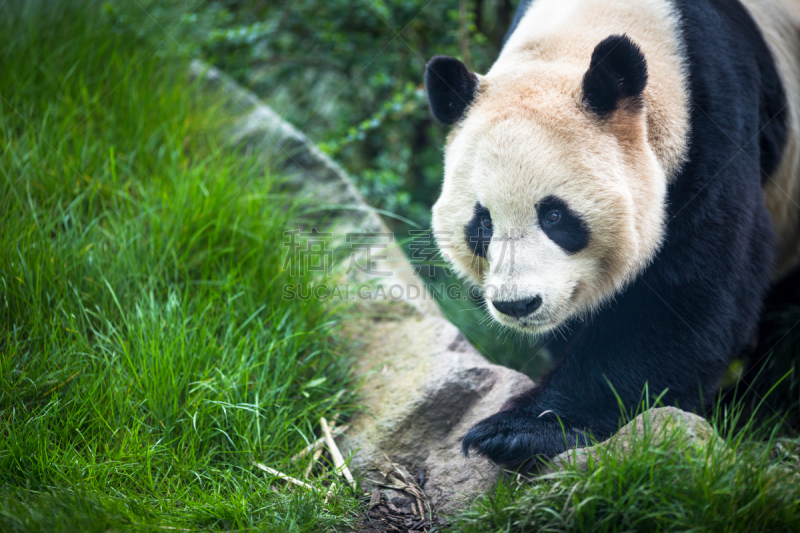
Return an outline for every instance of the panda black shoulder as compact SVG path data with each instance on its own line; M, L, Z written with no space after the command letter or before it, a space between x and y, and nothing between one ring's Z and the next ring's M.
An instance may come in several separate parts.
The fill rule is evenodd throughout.
M764 200L763 182L771 177L780 164L788 138L787 99L778 66L760 29L745 6L738 0L672 0L678 11L687 70L690 107L690 124L687 160L668 187L666 240L653 264L647 284L657 291L668 291L673 286L701 281L715 288L715 296L739 302L715 317L750 336L754 330L761 298L769 284L774 254L774 230ZM687 301L689 308L703 304L702 299ZM724 268L709 268L708 265L736 265Z
M727 137L744 148L749 142L758 142L762 183L778 168L788 136L787 98L776 62L762 33L756 22L740 0L673 0L680 14L682 38L686 50L692 108L692 144L699 150L708 135ZM757 131L742 136L736 135L743 132L741 121L747 119L741 111L743 106L749 105L753 97L757 98L759 118ZM698 123L708 118L715 124L709 132ZM749 87L760 92L756 95L742 94L742 90Z

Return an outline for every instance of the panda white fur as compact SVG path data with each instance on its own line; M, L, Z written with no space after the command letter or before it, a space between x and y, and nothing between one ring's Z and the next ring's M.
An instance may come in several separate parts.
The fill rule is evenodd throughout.
M800 254L800 0L522 0L498 60L485 75L472 74L456 59L438 55L426 67L426 87L433 116L453 127L446 146L443 193L433 208L433 228L443 252L459 273L484 287L489 313L501 324L540 336L557 357L555 368L530 392L510 400L505 409L474 426L463 439L463 452L475 451L499 463L516 465L587 443L587 433L602 440L617 429L620 415L617 394L629 409L640 403L645 388L664 402L692 410L713 396L727 364L754 344L762 302L772 282L791 275Z

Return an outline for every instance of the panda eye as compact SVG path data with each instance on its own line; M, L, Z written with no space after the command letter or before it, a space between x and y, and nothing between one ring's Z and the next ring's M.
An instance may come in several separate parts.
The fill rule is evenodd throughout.
M587 223L562 200L555 196L548 196L540 201L536 206L539 225L541 229L550 240L559 246L568 254L577 253L588 245L590 238L590 231Z
M561 219L561 214L559 210L555 209L550 211L545 215L544 220L549 224L554 224L558 223Z
M493 224L489 210L483 206L477 201L474 207L474 215L464 227L464 236L468 246L476 256L485 258L487 253L488 248L493 236Z

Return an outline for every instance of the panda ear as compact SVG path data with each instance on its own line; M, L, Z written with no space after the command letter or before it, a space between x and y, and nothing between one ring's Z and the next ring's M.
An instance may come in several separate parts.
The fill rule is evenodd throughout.
M646 86L648 77L646 60L639 47L625 35L613 35L598 43L592 55L589 69L585 74L583 80L583 99L588 108L597 115L604 116L616 110L622 105L640 108L642 104L641 96Z
M436 120L447 125L452 125L462 119L468 107L475 98L479 82L476 74L469 71L461 61L452 57L444 56L436 56L427 64L425 74L425 85L431 113Z

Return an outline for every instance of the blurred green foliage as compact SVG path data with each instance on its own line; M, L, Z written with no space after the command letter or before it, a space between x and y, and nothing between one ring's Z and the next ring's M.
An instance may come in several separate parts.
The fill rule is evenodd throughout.
M197 39L203 56L253 90L286 119L298 127L348 170L372 205L401 214L426 228L429 223L430 207L438 196L442 177L442 149L447 130L430 119L422 82L425 63L437 53L456 56L478 72L486 71L496 57L514 9L511 0L296 0L292 1L224 0L209 3L196 10Z

